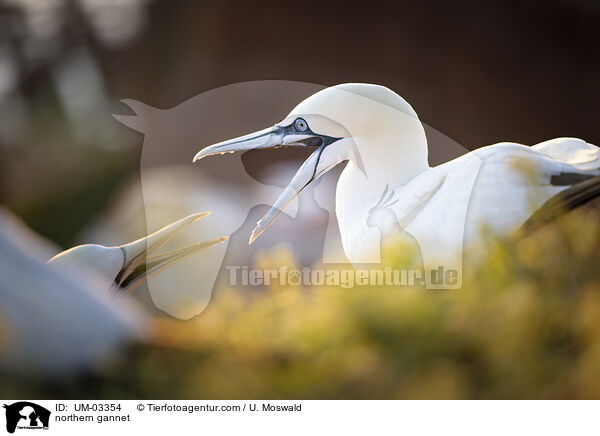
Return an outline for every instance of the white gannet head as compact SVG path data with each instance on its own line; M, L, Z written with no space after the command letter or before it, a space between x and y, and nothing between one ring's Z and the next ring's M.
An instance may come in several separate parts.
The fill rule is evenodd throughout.
M228 239L228 237L221 237L198 243L179 249L173 250L163 254L151 256L157 249L164 245L178 233L194 222L210 214L208 211L191 215L175 222L148 236L124 245L113 247L91 244L77 246L56 255L48 263L56 266L81 270L95 275L97 279L106 289L115 294L129 294L152 276L197 252L215 245Z
M349 83L326 88L305 99L281 121L273 126L254 133L208 146L196 154L194 162L206 156L256 149L286 146L315 147L315 150L303 164L268 213L259 221L250 238L250 243L258 237L275 219L288 204L310 183L343 161L348 161L362 172L367 179L382 180L382 184L395 184L413 177L427 167L427 144L424 130L415 111L402 97L385 87L371 84Z

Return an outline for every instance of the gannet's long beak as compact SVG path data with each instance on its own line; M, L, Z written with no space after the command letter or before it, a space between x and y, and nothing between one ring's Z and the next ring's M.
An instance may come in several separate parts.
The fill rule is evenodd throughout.
M274 126L246 135L209 146L203 149L196 154L193 160L195 162L207 156L223 154L228 153L232 153L236 151L245 151L254 149L269 148L282 145L283 133L283 129L278 126Z
M210 214L210 211L194 214L173 223L150 235L120 247L125 257L123 269L117 276L112 292L121 295L131 293L145 281L161 271L191 256L200 251L213 246L228 239L228 237L221 237L198 243L182 248L170 251L159 255L149 256L168 242L177 234L196 221Z
M331 143L333 138L323 135L319 135L310 131L302 132L295 132L291 126L282 126L277 125L246 135L212 145L203 149L196 154L193 160L195 162L207 156L217 155L242 151L290 146L312 147L321 145L325 143Z
M324 171L319 168L319 162L325 146L322 145L317 148L301 166L296 173L289 184L278 198L271 208L257 223L253 230L248 243L252 244L274 221L281 213L300 193L304 189Z
M266 215L258 222L249 239L249 245L269 226L306 186L323 173L339 163L340 159L330 162L321 159L324 149L341 138L318 134L313 132L303 119L299 118L292 124L285 126L276 125L273 127L206 147L195 155L193 162L208 156L249 150L290 146L311 147L317 148L302 165L286 188ZM302 131L297 128L299 119L304 123Z

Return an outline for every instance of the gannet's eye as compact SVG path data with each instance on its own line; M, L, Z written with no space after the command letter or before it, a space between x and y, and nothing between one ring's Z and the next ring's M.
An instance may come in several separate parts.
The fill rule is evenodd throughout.
M306 121L305 120L301 118L297 118L294 123L294 126L297 131L305 131L308 129L308 125Z

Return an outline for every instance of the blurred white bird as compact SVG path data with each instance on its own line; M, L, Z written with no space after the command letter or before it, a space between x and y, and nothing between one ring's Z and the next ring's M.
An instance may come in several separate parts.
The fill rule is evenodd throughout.
M387 189L394 193L392 208L401 227L418 241L425 265L434 266L441 259L453 259L450 265L460 267L463 244L477 240L483 226L502 234L522 226L547 202L552 210L558 201L572 208L600 193L600 149L577 138L559 138L531 147L514 143L500 143L478 149L436 167L429 167L427 141L422 124L413 108L400 96L383 86L356 83L338 85L320 91L301 102L282 121L267 129L207 147L196 154L194 161L211 155L282 146L314 147L315 151L302 165L269 212L259 221L250 238L251 243L274 221L281 212L306 186L341 162L348 161L339 179L336 191L336 211L344 250L351 263L379 262L380 236L378 229L368 225L369 212Z
M132 300L110 300L105 288L92 277L82 273L66 273L47 264L48 252L43 243L38 241L6 211L0 211L0 369L27 375L33 372L56 375L69 374L103 362L111 357L128 341L143 337L147 325L145 317Z
M97 245L86 245L73 248L55 256L48 262L49 252L47 245L10 214L0 209L0 370L29 374L36 372L58 376L69 374L104 363L118 352L121 346L133 340L143 339L149 334L150 324L134 300L110 298L109 291L129 293L149 277L185 258L227 239L218 238L166 253L148 257L180 231L207 214L201 213L184 218L147 237L119 247L105 247Z
M48 263L54 266L85 271L96 276L98 281L102 283L104 288L115 294L129 294L151 277L181 261L205 249L227 240L229 237L219 237L203 242L199 242L183 248L172 250L160 255L151 255L157 250L169 242L173 237L196 221L209 215L209 211L190 215L175 222L148 236L127 244L111 247L94 244L89 244L77 246L56 255Z

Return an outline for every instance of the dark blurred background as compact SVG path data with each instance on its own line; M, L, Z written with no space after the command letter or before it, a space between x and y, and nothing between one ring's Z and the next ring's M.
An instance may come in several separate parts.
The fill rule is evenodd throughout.
M110 113L130 113L118 99L133 98L159 108L170 108L201 92L235 82L268 79L294 80L327 85L355 81L386 85L410 101L423 121L469 149L505 140L530 144L558 136L577 136L600 146L599 108L600 94L600 1L584 0L479 2L397 1L342 2L298 1L289 4L273 1L256 2L165 0L5 0L0 3L0 199L39 232L64 247L71 245L80 233L108 204L122 185L137 179L143 137L116 122Z

